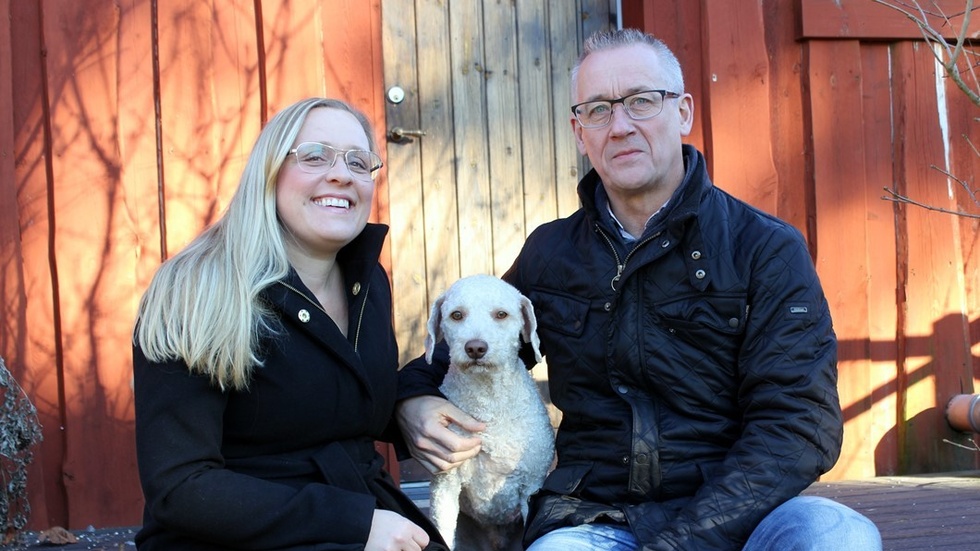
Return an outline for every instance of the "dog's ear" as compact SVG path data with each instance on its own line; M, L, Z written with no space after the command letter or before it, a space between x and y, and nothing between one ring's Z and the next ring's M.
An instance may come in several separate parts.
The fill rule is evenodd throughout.
M527 297L521 295L520 299L523 321L522 336L524 341L531 344L534 352L536 361L539 362L543 359L540 352L540 341L536 331L537 323L532 303Z
M443 337L441 330L441 307L446 298L446 293L442 293L433 303L430 310L430 315L427 324L427 335L424 342L426 362L431 364L435 346Z

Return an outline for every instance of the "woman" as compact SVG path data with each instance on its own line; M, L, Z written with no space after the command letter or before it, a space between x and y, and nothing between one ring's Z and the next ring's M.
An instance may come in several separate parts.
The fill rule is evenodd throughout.
M381 164L367 119L342 101L314 98L295 103L275 116L262 131L252 151L236 193L221 219L160 268L140 304L134 340L137 459L145 499L144 524L136 539L140 550L286 549L291 550L364 549L442 549L438 533L384 471L372 441L396 437L392 416L396 391L397 349L393 332L389 281L378 260L387 227L368 223L376 175Z

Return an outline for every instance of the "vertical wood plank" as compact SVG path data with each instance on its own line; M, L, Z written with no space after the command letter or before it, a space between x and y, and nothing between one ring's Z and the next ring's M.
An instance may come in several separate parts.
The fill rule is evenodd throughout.
M215 124L209 129L209 137L216 160L216 192L219 197L222 211L236 190L250 151L261 129L261 105L256 28L256 17L253 0L223 0L213 12L212 52L210 61L212 66L211 99L215 115Z
M557 216L568 216L579 208L579 202L576 190L578 181L583 175L579 173L580 159L571 126L571 71L575 64L581 51L581 41L579 37L579 17L576 3L563 0L548 0L548 11L550 39L551 93L553 123L551 127L553 137L556 172L555 189ZM528 233L533 230L533 223L528 220Z
M23 45L26 50L13 49L11 68L13 82L18 84L12 87L13 120L19 235L23 264L19 267L18 296L19 306L14 316L13 342L6 345L5 361L38 410L38 416L43 429L44 441L35 455L35 465L42 470L44 476L28 478L29 497L33 503L44 502L43 510L32 515L29 526L45 527L53 523L67 524L68 506L61 474L64 451L61 385L63 373L60 342L61 327L56 304L57 289L54 278L50 240L53 230L48 186L50 179L46 164L49 155L44 139L51 134L47 119L46 85L40 69L44 62L41 53L43 42L41 27L42 4L38 2L14 2L10 5L11 23L11 44L16 48Z
M117 129L121 167L121 182L127 226L117 245L122 253L132 256L134 262L133 279L117 282L132 285L127 291L129 297L120 315L132 321L135 316L140 298L150 282L162 258L160 235L163 229L161 225L159 194L163 182L158 182L157 146L155 135L155 98L153 84L151 9L149 3L138 0L120 1L119 40L119 101Z
M519 61L519 32L518 10L514 3L485 0L483 4L484 28L492 31L485 34L487 132L486 141L489 152L489 203L482 208L465 200L460 202L473 208L473 214L479 216L482 209L489 215L492 229L492 248L487 258L492 262L484 268L486 272L502 275L515 259L525 237L524 228L525 208L524 201L525 185L521 168L528 161L527 152L522 150L522 136L537 122L527 119L534 116L533 107L523 105L524 68ZM470 134L463 141L476 137Z
M794 11L792 3L778 0L765 0L762 6L763 26L765 33L766 51L771 60L769 64L770 123L770 144L773 164L777 180L774 214L798 228L808 240L813 231L812 202L813 191L812 182L805 171L802 90L802 84L799 71L802 64L802 45L795 40L794 29Z
M610 15L609 4L609 0L578 0L581 26L581 39L583 40L595 32L601 30L607 30L613 27Z
M980 186L980 109L947 77L943 91L946 102L946 116L949 127L948 136L949 166L948 171L960 182L951 182L952 192L958 210L976 215L980 214L980 197L975 192ZM961 216L958 227L963 261L963 282L965 297L965 314L969 322L969 341L973 363L972 380L965 376L961 383L962 393L974 393L980 391L980 219ZM963 59L960 64L961 70L966 73L967 60Z
M520 119L514 123L520 128L523 163L523 194L515 200L524 212L524 218L511 220L514 233L495 240L502 242L497 248L498 262L496 268L498 273L505 271L517 255L529 230L557 217L557 200L555 187L558 180L553 134L559 131L567 133L569 129L563 124L559 129L552 119L554 110L551 104L552 73L550 59L552 34L549 27L546 1L517 3L518 74Z
M318 0L307 2L292 2L288 0L264 0L262 4L262 23L267 82L266 91L270 117L283 108L305 97L319 97L328 95L327 86L327 65L325 61L324 42L322 33L324 13L323 4L330 0Z
M121 306L134 303L131 294L134 289L132 255L122 254L115 246L128 232L119 154L118 118L119 36L120 10L113 4L86 6L63 0L51 0L44 3L44 26L51 104L52 194L55 216L54 252L59 269L57 284L61 291L57 305L65 337L62 341L64 373L65 453L63 473L71 516L69 521L78 527L93 523L128 524L138 521L140 503L132 438L132 408L131 371L127 363L118 361L118 351L129 349L133 316ZM92 442L114 453L95 456L91 453Z
M854 435L865 449L863 459L876 476L898 474L898 409L899 375L896 369L898 354L896 339L898 320L895 289L898 285L896 270L898 264L895 229L895 208L893 203L881 199L883 187L893 182L892 163L893 154L891 88L889 47L882 44L861 44L861 76L863 115L862 119L865 180L868 271L868 326L870 361L867 386L863 390L871 399L860 404L869 408L870 423L865 434ZM846 333L840 337L847 340L852 337ZM845 97L842 101L854 101L855 98ZM849 318L860 312L847 312ZM821 250L828 245L820 244Z
M426 332L425 324L429 313L429 299L426 287L426 270L421 153L421 143L430 139L428 134L423 138L401 143L387 142L387 167L390 213L394 324L400 352L400 366L420 355ZM399 86L405 91L405 99L400 103L388 103L386 107L386 123L389 129L398 126L403 128L429 130L422 127L419 115L419 89L416 70L417 64L415 25L416 16L414 0L384 0L381 17L397 17L401 21L410 21L408 25L384 25L383 48L385 54L384 73L386 86Z
M454 134L452 104L447 98L452 98L452 69L449 13L444 3L433 0L416 0L416 22L418 46L418 78L421 125L427 135L421 140L422 150L421 154L423 179L425 255L427 293L432 301L460 276L460 257L459 252L456 185L454 151Z
M46 212L45 176L42 144L29 139L43 125L39 89L42 83L38 72L33 70L40 62L39 55L20 55L16 46L23 44L40 45L36 3L20 3L1 0L0 14L10 14L0 21L0 213L0 302L4 311L0 323L0 352L7 367L37 408L45 441L33 448L34 459L27 472L27 499L32 509L27 528L44 526L53 519L64 519L66 506L60 483L60 465L62 446L57 428L59 424L56 353L48 344L54 333L52 325L35 325L51 320L53 310L50 282L45 264L47 251L46 238L49 228Z
M860 73L860 47L856 41L812 42L808 46L808 66L806 70L810 91L808 109L813 113L810 146L814 160L815 212L818 222L816 239L818 244L816 263L829 304L839 339L838 353L839 389L842 408L846 411L844 445L839 462L828 475L827 479L870 477L867 442L871 425L868 409L870 405L866 390L869 386L868 286L866 210L864 157L861 146L863 113Z
M709 102L705 103L707 116L711 122L706 145L712 156L712 178L716 184L753 205L769 213L776 213L777 176L773 162L771 141L770 66L766 49L764 21L761 2L754 2L751 7L726 0L704 0L705 74L710 75ZM746 128L755 128L754 139L745 139Z
M908 249L906 264L899 267L907 273L904 292L906 319L902 330L907 342L907 356L904 370L909 383L904 418L907 425L906 439L899 452L910 468L922 473L953 469L959 464L968 469L975 461L965 459L958 449L942 442L939 436L954 437L943 417L945 404L952 395L960 391L960 381L973 375L967 348L968 334L963 308L964 296L960 285L962 262L955 234L958 221L948 215L908 206L905 215ZM893 51L893 73L896 129L896 179L906 195L922 203L949 209L953 206L945 178L929 165L944 165L943 141L937 126L936 68L931 51L917 43L898 43Z
M162 122L162 143L164 170L166 181L165 199L166 205L167 256L176 253L219 217L231 194L221 194L221 160L215 148L215 137L222 124L215 106L214 85L214 37L217 33L212 19L213 1L175 0L158 3L160 87L160 106Z
M491 215L490 175L498 170L499 165L491 165L489 142L499 140L512 143L516 140L507 137L486 115L495 111L497 96L486 81L514 79L514 71L508 71L506 62L491 58L491 53L484 50L484 15L481 2L455 2L448 4L451 47L450 75L454 142L456 203L458 211L450 214L458 218L458 239L460 276L493 272L493 233ZM507 21L497 38L503 40L512 35L513 22Z

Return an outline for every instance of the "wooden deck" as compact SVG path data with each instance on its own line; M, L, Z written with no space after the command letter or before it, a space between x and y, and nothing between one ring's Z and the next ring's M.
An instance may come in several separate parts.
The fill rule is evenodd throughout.
M923 550L928 549L965 550L980 549L980 471L937 475L883 477L866 480L814 484L804 493L828 497L854 508L874 521L881 532L885 551Z
M882 534L884 551L901 551L934 549L957 550L980 549L980 471L934 475L883 477L873 479L814 484L804 494L824 496L845 504L863 513L876 523ZM135 551L133 539L137 529L132 527L74 531L78 538L78 543L61 546L54 546L38 543L37 533L21 533L19 543L0 546L0 551L28 550L101 551ZM423 507L427 505L427 496L422 488L414 488L409 492Z

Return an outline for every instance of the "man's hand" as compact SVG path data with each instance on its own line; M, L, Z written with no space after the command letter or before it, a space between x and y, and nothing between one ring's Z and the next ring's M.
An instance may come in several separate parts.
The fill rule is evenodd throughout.
M430 472L435 473L456 468L465 461L477 455L481 448L482 440L477 436L464 437L449 429L449 424L454 424L471 433L476 433L485 429L485 424L478 421L458 408L442 397L430 396L418 396L401 401L397 408L397 419L412 456Z
M365 551L420 551L428 545L430 538L424 530L405 518L393 512L379 509L374 511L369 537L365 547Z

